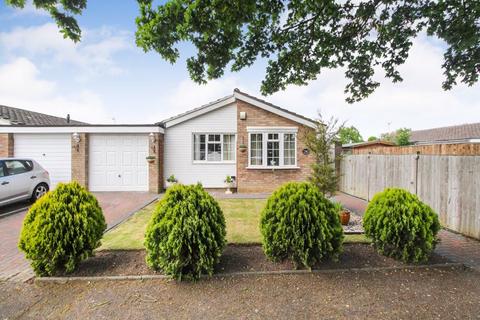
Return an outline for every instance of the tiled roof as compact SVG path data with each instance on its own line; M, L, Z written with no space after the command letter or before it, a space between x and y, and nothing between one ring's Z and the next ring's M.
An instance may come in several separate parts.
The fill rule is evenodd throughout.
M466 124L444 127L422 130L411 131L410 141L415 143L420 142L451 141L456 140L477 139L480 138L480 123L473 123L469 124Z
M373 140L375 141L370 141L355 143L343 144L342 147L345 148L360 148L370 146L376 146L374 145L383 146L394 146L395 144L391 142L387 141L379 140Z
M27 110L0 105L0 120L4 120L8 121L12 125L52 125L86 124L79 121L71 120L67 123L67 119Z

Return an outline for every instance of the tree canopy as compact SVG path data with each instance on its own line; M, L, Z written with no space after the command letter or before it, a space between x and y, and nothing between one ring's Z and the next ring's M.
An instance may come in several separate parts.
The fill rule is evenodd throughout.
M86 7L87 3L87 0L33 0L33 4L37 9L41 9L47 11L57 24L64 38L68 38L76 42L81 39L81 30L74 16L81 14ZM8 5L14 7L23 9L28 1L26 0L5 0Z
M357 128L353 126L347 127L343 126L345 127L341 127L338 133L339 139L342 144L346 144L353 143L363 142L363 139Z
M396 144L400 146L405 146L410 144L411 129L407 128L399 128L401 129L397 129L395 132L383 133L381 136L381 140L388 141Z
M140 14L137 18L136 44L145 51L156 51L166 60L175 63L181 54L177 45L181 42L190 42L197 48L196 55L188 58L187 67L192 79L199 83L221 77L227 68L238 71L253 64L260 57L268 60L265 77L260 88L263 94L270 94L283 89L290 84L305 85L316 78L326 69L343 68L348 82L345 89L348 103L358 101L370 95L380 84L373 76L380 70L393 82L403 81L398 69L407 59L415 37L421 32L440 39L446 43L442 68L444 72L443 88L447 91L459 82L472 85L478 81L480 70L480 1L476 0L341 0L306 1L288 0L171 0L157 6L152 0L137 0L140 8ZM46 9L56 21L65 37L78 41L81 34L73 15L80 14L85 7L87 0L33 0L35 7ZM6 0L11 5L22 8L25 4L25 0Z

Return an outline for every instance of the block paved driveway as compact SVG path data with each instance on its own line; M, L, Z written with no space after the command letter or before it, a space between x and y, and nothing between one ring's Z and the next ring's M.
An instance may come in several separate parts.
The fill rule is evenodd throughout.
M455 233L445 229L442 229L439 233L440 243L437 244L435 251L439 254L455 262L461 263L469 267L480 271L480 241ZM335 200L343 204L344 207L354 212L363 216L363 215L369 202L341 192L335 195Z
M23 221L27 211L25 210L0 219L0 280L26 281L33 276L33 272L30 267L28 262L24 257L23 253L19 251L17 247L19 236ZM99 192L94 194L99 201L102 208L108 225L107 229L110 229L127 218L133 213L158 198L158 195L145 192Z

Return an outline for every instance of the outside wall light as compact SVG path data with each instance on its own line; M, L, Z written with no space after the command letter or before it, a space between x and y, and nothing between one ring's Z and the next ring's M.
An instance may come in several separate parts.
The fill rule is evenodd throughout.
M75 133L72 134L72 141L74 142L75 148L76 151L79 152L79 144L81 140L81 138L79 134L75 132Z

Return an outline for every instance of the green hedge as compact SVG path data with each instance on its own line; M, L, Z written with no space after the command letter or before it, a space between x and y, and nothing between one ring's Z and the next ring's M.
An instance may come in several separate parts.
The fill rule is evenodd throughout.
M96 198L76 182L65 184L60 183L55 190L49 192L32 205L24 220L19 243L19 247L26 255L27 259L31 260L32 267L37 275L48 276L61 272L70 272L74 270L80 261L92 255L94 249L99 246L106 225L102 210Z
M215 199L204 190L200 184L187 186L178 184L170 187L163 198L158 204L147 227L145 242L147 253L146 261L151 268L162 271L176 280L189 279L197 280L203 274L212 275L216 264L219 260L226 242L225 219L221 209Z
M364 216L363 223L365 234L373 240L373 243L380 253L406 262L423 262L428 260L428 258L433 251L437 242L437 234L441 227L436 213L427 205L420 201L418 197L405 190L396 188L389 188L375 195L369 204Z
M343 237L343 229L340 223L338 213L333 203L324 197L315 186L309 183L303 183L292 182L284 185L274 192L268 200L266 206L262 212L260 226L263 239L263 248L266 255L275 262L290 259L297 266L302 265L310 269L316 263L325 258L337 259L342 250Z

